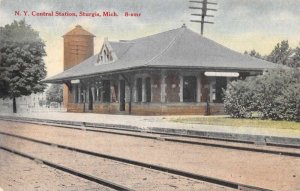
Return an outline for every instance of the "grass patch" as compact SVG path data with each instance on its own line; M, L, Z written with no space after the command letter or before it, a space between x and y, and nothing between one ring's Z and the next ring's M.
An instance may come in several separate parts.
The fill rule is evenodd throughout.
M238 119L227 117L216 117L212 116L206 117L200 116L198 117L184 117L172 118L171 121L174 122L184 123L191 124L195 124L216 125L221 125L239 127L249 127L268 128L274 128L287 129L300 130L300 122L282 121L263 120L257 119Z

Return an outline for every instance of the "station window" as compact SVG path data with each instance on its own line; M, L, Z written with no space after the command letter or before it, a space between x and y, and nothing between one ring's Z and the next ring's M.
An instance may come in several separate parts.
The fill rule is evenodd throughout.
M111 100L111 94L110 81L108 80L103 80L103 90L102 88L103 94L103 102L110 102Z
M82 90L81 85L78 85L78 103L83 103L83 94Z
M73 88L74 92L73 91L74 98L74 103L78 103L79 99L78 101L78 85L76 84L75 83Z
M136 89L137 95L136 96L137 98L137 102L142 102L142 78L138 78L136 82Z
M112 102L118 102L119 98L118 100L118 85L117 84L113 84L112 89L111 96L112 94L111 98L112 96Z
M196 98L197 92L196 94L197 86L196 77L194 76L185 76L187 77L183 77L183 102L196 102Z
M102 82L100 81L96 81L95 86L95 102L100 102L101 100L101 96Z
M82 85L80 92L80 101L81 103L85 103L86 96L85 95L86 93L84 88Z
M151 78L147 77L149 78L146 78L145 84L146 98L146 102L151 102Z
M223 90L225 90L227 85L227 79L224 77L218 77L216 78L215 91L215 98L214 102L217 103L223 103Z
M105 55L107 56L107 60L110 60L110 55L109 54Z

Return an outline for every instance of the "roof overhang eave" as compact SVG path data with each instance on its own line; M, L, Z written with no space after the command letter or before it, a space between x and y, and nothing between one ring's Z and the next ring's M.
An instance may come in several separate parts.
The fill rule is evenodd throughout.
M172 69L176 70L181 69L191 69L193 70L198 69L203 71L207 70L208 71L226 71L245 72L260 72L273 68L245 68L225 67L218 67L190 66L162 66L164 65L159 66L155 66L145 65L146 66L135 67L110 71L91 74L87 74L78 76L72 76L63 78L51 79L47 80L47 79L41 81L41 82L46 83L65 83L68 81L76 79L84 79L101 75L109 75L121 73L126 73L130 72L147 68L150 69L158 69L160 70L167 69L165 70Z
M62 78L55 79L51 79L47 80L47 79L41 81L41 82L46 83L64 83L71 80L78 79L83 79L87 78L94 77L101 75L109 75L121 73L126 72L128 72L142 68L144 67L134 67L136 68L131 68L116 70L104 72L95 73L91 74L87 74L78 76L73 76Z

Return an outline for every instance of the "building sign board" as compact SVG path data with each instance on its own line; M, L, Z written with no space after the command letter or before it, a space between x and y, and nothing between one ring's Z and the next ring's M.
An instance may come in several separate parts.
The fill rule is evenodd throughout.
M78 79L74 80L71 80L71 84L79 84L80 82L80 80Z
M205 76L214 77L239 77L239 73L237 72L205 72L205 74L204 72Z

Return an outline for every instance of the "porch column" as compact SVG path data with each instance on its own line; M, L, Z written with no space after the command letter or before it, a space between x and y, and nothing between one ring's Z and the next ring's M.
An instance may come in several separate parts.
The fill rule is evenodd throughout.
M161 102L164 103L166 102L166 81L165 83L166 75L164 71L163 71L161 75Z
M95 87L93 86L92 85L91 89L93 102L97 101L96 100L95 91Z
M113 100L114 94L113 96L114 91L114 87L113 84L114 86L114 81L112 80L110 80L110 103L114 102L113 101Z
M85 103L89 103L90 99L89 101L90 92L89 89L90 91L90 84L89 81L86 89L86 99Z
M136 89L137 85L137 80L138 79L134 78L133 79L132 85L133 83L132 92L132 100L133 102L137 102L137 87Z
M209 78L209 85L210 89L209 94L209 98L210 102L214 102L216 98L216 77L213 77Z
M183 102L183 76L184 75L180 74L179 75L180 83L179 81L180 85L179 83L180 89L179 95L180 101L181 102Z
M76 103L76 95L77 97L76 93L77 85L76 84L72 84L73 88L72 86L72 101L70 102L75 103Z
M78 99L78 103L82 103L81 97L82 97L81 93L82 94L81 84L79 84L78 87L78 97L79 95Z
M196 94L197 98L197 100L196 98L197 102L201 102L201 95L202 97L201 92L201 79L200 75L197 75L197 96Z
M118 79L118 83L117 81L118 87L118 96L119 94L118 98L118 102L121 103L121 95L120 97L121 93L120 95L121 89L120 90L121 86L121 78L119 75Z
M143 75L142 80L142 102L146 102L146 89L145 82L145 78Z

